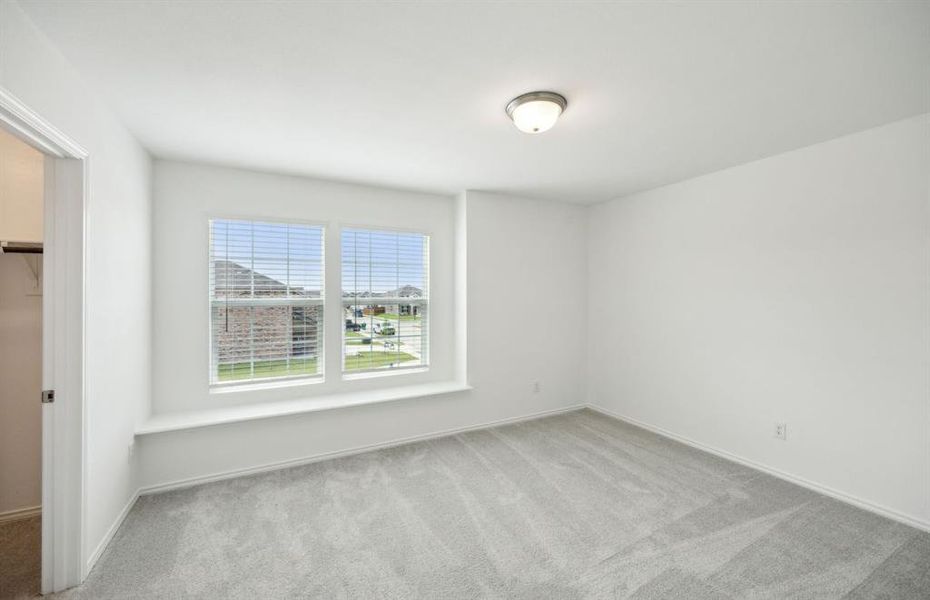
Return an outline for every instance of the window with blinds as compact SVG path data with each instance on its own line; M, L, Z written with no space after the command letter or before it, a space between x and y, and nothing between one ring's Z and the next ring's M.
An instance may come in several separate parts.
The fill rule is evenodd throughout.
M320 377L323 373L322 357L323 323L323 227L314 225L222 219L210 220L209 293L211 309L211 345L210 382L215 385L274 379Z
M345 325L343 332L343 369L344 373L381 372L398 369L421 368L429 365L428 341L429 285L429 237L423 234L359 229L343 229L341 238L342 298Z

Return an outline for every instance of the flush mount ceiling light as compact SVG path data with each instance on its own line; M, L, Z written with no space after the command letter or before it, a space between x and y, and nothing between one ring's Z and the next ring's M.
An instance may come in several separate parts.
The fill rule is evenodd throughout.
M557 93L548 91L536 91L520 95L509 102L506 108L506 112L519 130L528 133L539 133L544 132L553 127L558 118L567 106L567 101L565 97Z

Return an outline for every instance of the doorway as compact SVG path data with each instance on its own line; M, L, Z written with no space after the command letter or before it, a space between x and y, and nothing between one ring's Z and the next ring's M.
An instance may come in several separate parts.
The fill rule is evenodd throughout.
M87 191L87 151L0 86L0 160L16 158L3 174L17 183L0 194L0 335L0 357L7 365L1 368L0 428L11 424L11 433L0 431L0 458L0 546L0 573L0 596L29 597L33 594L56 592L82 583L88 564L83 550L85 505L84 494L84 214ZM39 193L18 190L24 186ZM16 377L16 385L7 382Z
M0 527L0 599L33 597L41 591L42 413L40 400L42 392L42 256L44 236L44 154L7 132L0 129L0 383Z

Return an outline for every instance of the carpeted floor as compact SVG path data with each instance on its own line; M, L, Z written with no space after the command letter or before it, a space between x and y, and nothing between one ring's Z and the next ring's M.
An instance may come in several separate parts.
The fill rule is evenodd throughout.
M68 599L443 598L635 598L639 599L806 598L902 599L930 597L930 535L589 411L579 412L435 440L147 497L140 500L84 585L63 595Z
M39 594L41 581L41 516L35 516L27 518L0 523L0 600L33 598Z

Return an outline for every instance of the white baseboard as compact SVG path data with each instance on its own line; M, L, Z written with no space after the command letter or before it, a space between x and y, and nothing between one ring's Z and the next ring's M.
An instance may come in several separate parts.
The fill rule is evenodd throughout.
M784 472L766 465L693 440L664 429L614 412L594 404L587 404L586 407L594 411L709 453L763 472L857 507L924 531L930 532L930 522L925 521L823 485L789 473Z
M41 515L42 511L41 506L33 506L24 508L0 512L0 523L15 521L29 518Z
M140 495L147 495L185 488L212 482L304 465L353 455L461 433L541 418L584 409L585 405L579 404L571 406L457 428L449 429L362 446L304 457L205 475L165 483L146 486L140 489Z
M89 574L127 517L140 495L139 490L136 490L130 498L120 513L96 548L91 554L87 560L84 567L84 571L81 576L82 583Z

